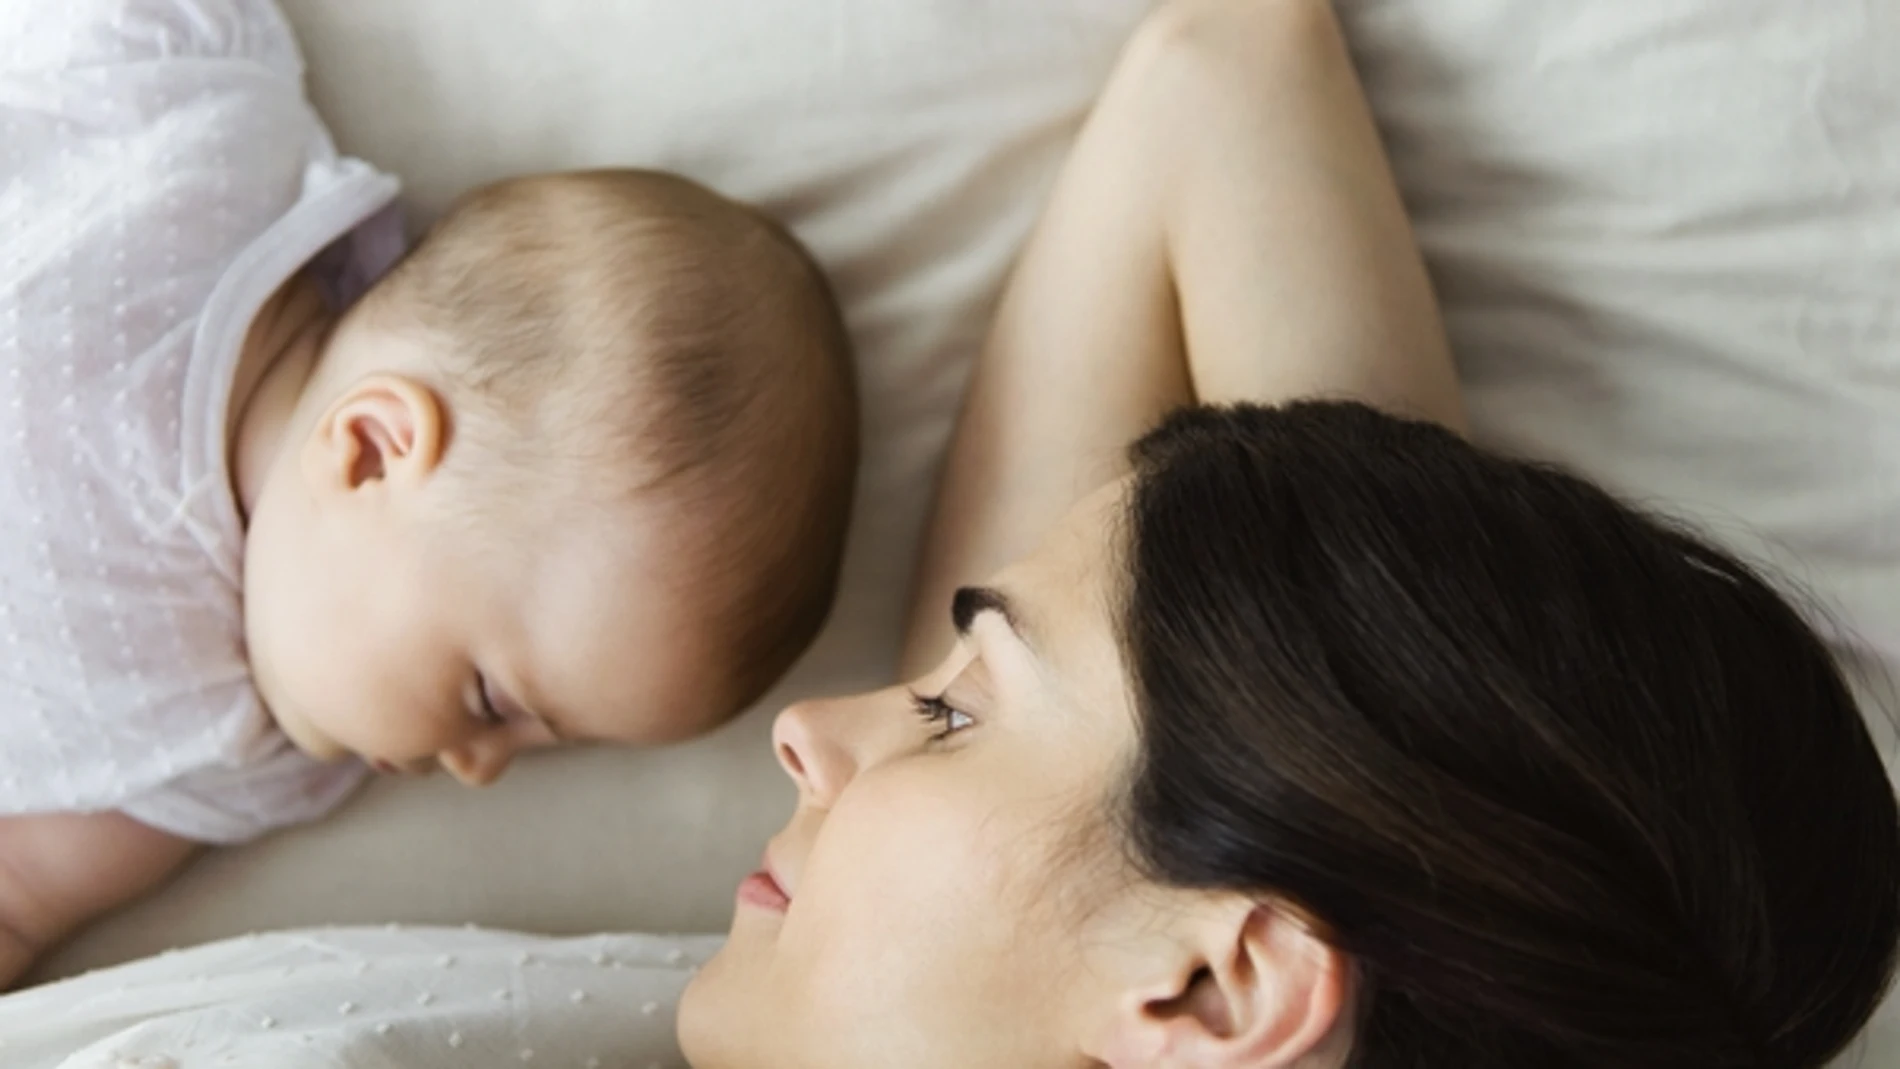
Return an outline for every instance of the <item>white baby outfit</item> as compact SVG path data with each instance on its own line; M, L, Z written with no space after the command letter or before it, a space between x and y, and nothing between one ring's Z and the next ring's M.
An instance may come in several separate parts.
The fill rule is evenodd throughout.
M194 841L231 842L326 813L362 778L358 763L320 764L297 752L271 722L249 678L241 619L242 528L227 469L227 412L238 353L261 304L307 263L338 302L351 299L402 251L392 207L397 181L338 153L303 91L301 57L284 16L263 0L62 0L0 6L0 814L115 810Z

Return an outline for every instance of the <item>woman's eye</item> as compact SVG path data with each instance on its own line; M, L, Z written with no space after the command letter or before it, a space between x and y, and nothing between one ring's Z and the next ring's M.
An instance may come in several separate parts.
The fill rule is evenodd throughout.
M480 722L489 726L500 726L506 723L506 718L497 708L485 677L478 673L475 683L476 702L471 714Z
M911 691L910 695L914 711L927 722L939 728L931 737L931 742L939 742L973 725L974 721L970 715L948 704L941 695L927 696Z

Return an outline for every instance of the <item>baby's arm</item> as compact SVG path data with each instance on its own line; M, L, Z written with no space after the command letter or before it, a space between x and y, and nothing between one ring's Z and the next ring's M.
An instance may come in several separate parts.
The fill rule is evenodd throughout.
M194 843L149 827L119 813L0 816L0 990L5 990L22 976L37 955L87 921L154 888L194 852Z

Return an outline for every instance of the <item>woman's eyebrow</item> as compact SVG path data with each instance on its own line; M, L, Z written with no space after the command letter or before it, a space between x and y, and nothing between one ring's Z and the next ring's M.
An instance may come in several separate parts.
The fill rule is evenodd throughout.
M971 586L959 588L953 596L951 610L953 624L958 636L967 637L977 616L987 612L993 612L1001 616L1018 640L1033 649L1014 603L1004 592L991 587Z

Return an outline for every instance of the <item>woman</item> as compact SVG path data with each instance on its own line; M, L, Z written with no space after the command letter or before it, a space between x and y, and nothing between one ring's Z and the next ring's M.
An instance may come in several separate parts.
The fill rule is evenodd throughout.
M1006 295L959 428L921 571L905 687L785 710L774 739L802 802L741 894L729 942L687 991L681 1041L696 1067L1278 1067L1819 1066L1860 1028L1891 975L1900 917L1900 823L1881 765L1835 666L1788 605L1738 562L1562 473L1485 455L1461 442L1455 382L1425 276L1332 15L1322 0L1173 0L1137 36L1082 136ZM1186 409L1126 451L1124 446L1180 405L1353 397L1385 410L1340 403Z

